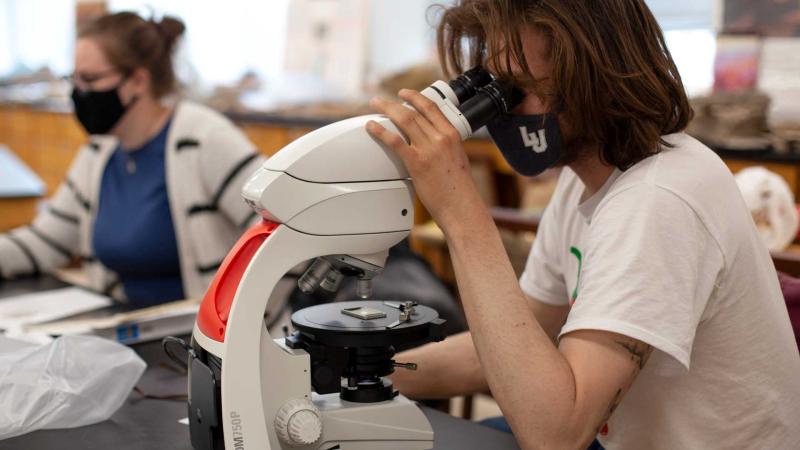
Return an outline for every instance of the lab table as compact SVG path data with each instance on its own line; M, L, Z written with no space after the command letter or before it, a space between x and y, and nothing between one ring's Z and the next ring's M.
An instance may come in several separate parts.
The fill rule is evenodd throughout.
M131 346L147 362L148 368L137 385L141 393L132 392L126 402L109 420L93 425L71 429L41 430L13 438L0 441L0 450L33 449L74 449L89 450L93 449L138 450L191 450L189 427L178 422L187 416L186 403L182 401L162 400L151 398L186 394L187 379L163 353L159 342L150 342ZM434 450L504 450L520 449L512 436L423 406L422 410L430 421L435 433ZM0 298L24 293L64 287L63 283L51 278L43 278L11 281L0 281Z

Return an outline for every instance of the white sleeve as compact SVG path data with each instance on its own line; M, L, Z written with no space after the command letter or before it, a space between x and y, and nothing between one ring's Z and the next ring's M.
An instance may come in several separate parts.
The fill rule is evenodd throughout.
M47 207L40 211L31 224L0 234L0 279L36 275L61 267L78 255L80 238L79 233L80 220L86 217L85 211L90 207L86 198L89 163L95 157L89 146L84 146L72 162L65 181L47 202Z
M663 363L656 370L664 374L688 371L696 328L724 265L723 257L719 246L695 212L686 202L668 190L653 185L637 185L601 202L593 218L586 241L580 290L560 335L582 329L605 330L625 335L647 343L672 358L657 358Z
M558 194L554 193L553 197L544 212L523 272L519 280L522 291L528 296L548 304L561 306L570 304L566 284L563 273L561 253L558 249L563 241L561 236L557 211L560 200Z
M227 216L230 221L241 228L245 228L252 223L256 215L241 197L241 189L250 176L263 164L265 158L257 152L255 146L240 129L226 119L218 122L213 128L209 130L203 144L204 147L200 156L200 167L202 180L212 196L212 204L217 206L220 212Z

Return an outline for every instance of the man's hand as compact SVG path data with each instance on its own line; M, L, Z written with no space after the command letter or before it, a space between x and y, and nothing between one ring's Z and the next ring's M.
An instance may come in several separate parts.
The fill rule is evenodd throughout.
M409 144L396 133L390 131L373 121L368 122L366 128L371 135L393 150L400 156L413 179L417 194L422 202L437 222L446 232L449 224L458 222L482 209L487 214L471 176L469 162L463 148L459 133L446 118L435 103L416 91L403 89L399 94L401 98L409 102L416 110L398 103L376 98L370 102L371 106L388 117L409 139Z

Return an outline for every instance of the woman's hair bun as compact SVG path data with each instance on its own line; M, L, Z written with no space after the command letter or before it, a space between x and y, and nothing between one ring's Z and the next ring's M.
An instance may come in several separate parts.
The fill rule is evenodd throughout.
M173 51L176 43L183 34L185 30L185 25L180 19L170 16L163 16L160 21L156 23L161 32L164 37L167 50L171 53Z

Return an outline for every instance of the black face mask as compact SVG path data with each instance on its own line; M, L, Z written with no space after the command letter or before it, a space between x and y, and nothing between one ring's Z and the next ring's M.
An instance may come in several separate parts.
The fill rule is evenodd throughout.
M504 115L496 117L487 126L487 130L508 163L517 172L526 176L534 176L555 165L561 157L562 153L561 135L556 112L533 115Z
M123 105L119 97L118 92L119 84L111 89L103 91L84 91L74 88L71 96L74 106L74 111L78 120L89 134L105 134L109 132L123 116L128 109L134 104L138 97L134 97L127 106Z

